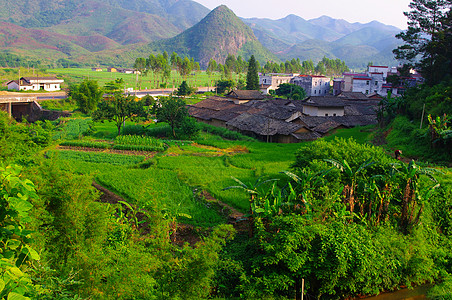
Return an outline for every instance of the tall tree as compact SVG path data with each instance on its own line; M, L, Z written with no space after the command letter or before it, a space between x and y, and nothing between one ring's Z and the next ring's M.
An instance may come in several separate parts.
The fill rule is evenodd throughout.
M426 79L428 83L433 84L438 83L448 73L450 73L450 51L448 48L446 36L450 35L450 11L452 4L452 0L412 0L409 6L412 11L404 13L408 20L408 29L395 36L405 43L392 51L397 59L401 60L410 65L418 68ZM446 68L443 67L446 63Z
M246 89L249 90L258 90L259 88L259 81L257 63L255 59L254 55L252 55L248 63L248 69L246 81Z

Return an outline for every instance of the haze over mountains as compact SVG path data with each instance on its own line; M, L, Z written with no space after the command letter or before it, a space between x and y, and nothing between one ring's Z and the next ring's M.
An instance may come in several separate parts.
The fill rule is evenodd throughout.
M320 60L325 56L332 59L339 58L345 61L349 66L357 68L363 67L370 61L381 64L394 64L392 51L400 42L393 36L401 30L375 21L365 24L353 23L324 16L316 19L309 20L293 15L277 20L253 18L249 19L240 19L224 5L211 11L195 1L187 0L61 0L54 1L40 0L18 0L11 2L0 0L0 50L47 61L62 58L80 62L105 65L113 63L129 67L138 56L145 57L153 51L177 52L180 56L189 55L205 66L211 57L222 63L229 53L247 58L253 53L263 64L267 60L279 61L294 58Z

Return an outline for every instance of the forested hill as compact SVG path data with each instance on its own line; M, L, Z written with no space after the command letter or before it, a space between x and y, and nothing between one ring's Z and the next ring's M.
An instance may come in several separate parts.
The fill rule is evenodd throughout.
M149 45L152 51L161 52L165 50L169 53L174 51L180 55L188 55L196 60L200 62L201 66L206 66L211 58L223 64L228 54L240 55L247 59L253 54L259 61L276 60L278 59L260 43L251 29L247 26L226 6L222 5L215 9L196 25L188 29L182 33L170 39L154 42Z

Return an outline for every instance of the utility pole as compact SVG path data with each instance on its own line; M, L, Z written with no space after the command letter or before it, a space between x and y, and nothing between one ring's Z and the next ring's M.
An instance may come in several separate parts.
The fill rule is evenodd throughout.
M423 122L425 110L425 104L424 102L423 108L421 120L420 127L421 130L422 128Z

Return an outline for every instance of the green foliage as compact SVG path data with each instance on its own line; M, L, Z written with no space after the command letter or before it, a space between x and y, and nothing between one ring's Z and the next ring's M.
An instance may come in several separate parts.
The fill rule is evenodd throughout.
M103 92L101 88L98 85L97 81L91 80L85 80L77 85L73 85L70 87L69 96L77 102L77 105L80 111L86 114L93 112L96 109L97 105L102 98Z
M245 141L256 141L256 140L248 136L242 134L238 132L234 131L221 127L219 127L200 122L198 125L202 131L217 135L230 140Z
M391 129L386 138L388 144L386 145L391 149L400 149L406 157L421 157L433 161L447 163L450 159L450 149L446 148L436 147L435 148L431 147L431 142L428 128L420 129L416 123L410 122L408 118L404 116L399 116L394 119L392 123L387 126Z
M220 94L228 93L236 86L235 82L231 79L227 80L220 80L216 82L216 92Z
M164 149L164 145L162 141L161 140L150 137L142 136L128 135L124 135L122 136L117 136L115 139L115 146L118 145L125 146L129 145L140 146L147 146L144 148L149 149L155 149L153 150L145 150L148 151L163 151ZM118 149L120 148L116 148L114 149Z
M430 114L436 116L442 116L443 114L452 115L452 79L449 79L432 86L427 86L425 85L413 88L407 90L403 97L403 102L406 109L406 114L412 119L419 120L421 119L424 103L425 105L425 112L424 117Z
M14 162L26 165L33 162L33 154L40 149L50 144L52 140L50 131L53 127L52 123L48 121L44 122L39 121L31 124L21 123L17 123L4 112L0 110L0 160L4 163L9 163Z
M284 96L294 100L302 100L306 98L306 92L304 89L297 85L288 83L284 83L279 85L275 92L276 92L276 95L280 96Z
M251 56L248 62L248 68L246 80L246 89L249 90L258 90L259 88L259 83L258 70L256 62L254 55L251 55Z
M154 109L156 113L156 117L159 122L167 122L170 126L173 137L176 137L178 131L186 137L189 137L195 135L199 129L197 127L195 123L188 114L188 109L184 100L180 98L170 97L166 97L161 99L160 97L159 104L154 106Z
M196 91L194 89L189 87L186 81L184 80L179 87L176 92L176 95L181 96L187 96L192 94Z
M93 120L96 121L106 121L104 120L112 121L115 123L118 130L118 136L121 132L121 126L128 120L136 120L143 117L147 117L147 113L144 108L144 104L142 101L138 101L132 96L127 97L117 91L113 96L114 97L105 98L99 103L98 108L93 114Z
M61 159L72 159L79 160L87 162L100 163L109 163L113 165L130 165L138 163L144 161L144 156L134 156L117 154L103 153L89 152L71 151L63 150L65 151L52 152L48 151L48 155L55 155Z
M65 141L59 144L62 146L82 147L90 148L107 149L112 147L113 146L111 143L105 142L82 141L81 141Z
M429 85L433 85L442 81L446 76L451 74L451 52L452 38L450 33L452 22L451 2L446 0L427 1L421 0L412 0L410 4L411 12L404 12L409 21L407 30L395 35L405 43L393 51L397 59L408 61L409 65L416 66L421 72Z
M30 272L31 261L40 260L40 256L37 251L32 248L31 232L26 224L30 222L30 210L34 207L30 200L37 197L35 188L32 182L28 179L23 180L19 177L21 172L19 166L9 166L5 168L0 166L0 242L0 298L5 299L31 299L42 288L33 284Z
M79 139L84 135L92 131L92 123L90 119L82 119L78 118L76 119L63 119L59 120L57 127L56 132L53 137L55 139L64 139L68 140Z

